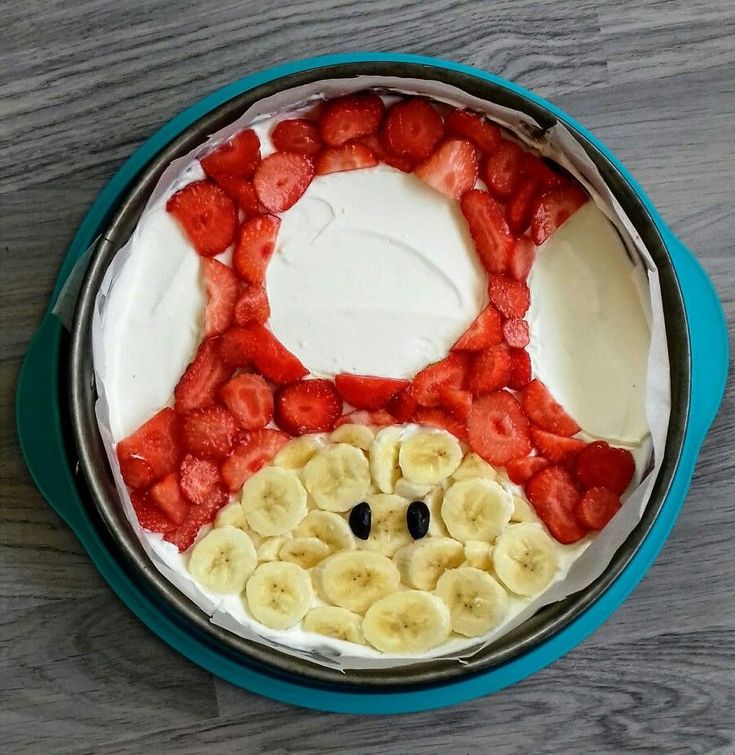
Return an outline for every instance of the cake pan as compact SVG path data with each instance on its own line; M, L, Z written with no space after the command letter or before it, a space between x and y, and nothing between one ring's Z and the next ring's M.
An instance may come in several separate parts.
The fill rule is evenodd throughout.
M53 350L60 373L47 392L52 402L61 401L54 414L54 435L63 443L67 471L78 469L80 474L67 480L82 503L85 534L95 533L94 549L80 534L97 564L129 605L173 646L224 677L265 694L312 707L367 712L385 712L434 707L502 687L559 656L602 622L642 577L665 538L684 499L697 451L720 402L727 368L727 341L719 303L700 267L668 229L628 172L596 138L554 106L502 79L455 64L411 56L364 54L306 60L253 76L227 87L179 116L145 144L107 188L78 234L76 254L98 235L80 292L68 351L60 337ZM336 672L247 641L210 624L207 617L154 569L121 510L94 415L95 392L91 359L91 315L96 293L109 263L131 233L153 187L167 164L206 139L207 135L235 119L254 102L277 92L320 79L347 78L361 73L443 81L480 98L527 112L544 128L562 121L589 154L646 244L659 268L671 366L672 413L662 467L643 518L615 555L605 573L589 587L545 609L463 665L443 660L386 670ZM23 378L19 387L19 432L30 466L41 489L50 498L48 470L44 470L42 451L27 423L49 421L38 406L30 407L23 391ZM39 343L52 337L45 322L23 369L30 374L42 356ZM707 353L692 335L699 328L718 335Z

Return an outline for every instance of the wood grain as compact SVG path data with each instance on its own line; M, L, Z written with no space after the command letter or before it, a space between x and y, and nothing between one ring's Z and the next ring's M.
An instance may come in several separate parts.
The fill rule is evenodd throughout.
M88 206L124 159L151 133L187 105L243 74L292 58L354 49L402 51L446 57L499 73L550 98L595 131L633 171L683 242L695 251L717 286L730 323L735 319L734 222L735 13L731 0L632 2L551 1L451 2L440 0L303 0L287 3L87 0L79 3L6 0L0 4L0 542L0 752L252 752L333 752L726 753L735 753L735 560L732 556L735 533L735 395L731 388L704 447L688 500L664 550L638 589L603 627L573 652L532 678L490 697L441 711L392 718L340 716L298 710L251 695L217 679L177 655L137 621L102 581L74 537L42 500L24 467L15 436L13 409L15 385L22 356L45 308L63 254Z

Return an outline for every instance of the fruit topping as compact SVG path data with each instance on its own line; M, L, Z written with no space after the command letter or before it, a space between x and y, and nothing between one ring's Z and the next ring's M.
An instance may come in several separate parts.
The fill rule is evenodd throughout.
M193 410L184 415L182 422L182 436L185 447L196 456L216 458L223 458L231 452L238 434L237 420L224 408L212 406Z
M275 152L262 160L255 172L253 182L259 200L268 211L276 213L282 212L292 207L303 194L311 182L314 174L314 167L312 162L307 156L294 152Z
M529 423L520 405L509 392L502 390L481 396L474 402L467 425L469 444L476 453L491 464L503 465L511 460L527 456L532 450Z
M583 440L551 433L536 427L531 427L531 433L534 444L538 451L551 462L557 464L564 464L572 462L575 456L583 450L586 445Z
M351 510L348 519L349 525L355 537L361 540L367 540L370 535L371 527L371 508L368 502L363 501L354 506Z
M485 270L490 273L501 273L507 270L516 243L506 222L502 207L487 192L477 189L472 189L464 194L460 201L460 207L466 221L478 255Z
M347 373L340 373L335 376L336 389L343 400L357 409L375 410L385 408L392 398L410 383L406 380L359 375Z
M523 319L515 317L509 317L503 325L503 338L506 344L510 347L518 349L523 349L530 343L529 327L528 323Z
M219 391L224 404L243 429L248 430L258 429L266 426L272 420L274 404L272 392L265 380L259 375L246 373L242 373L230 379Z
M259 201L253 185L252 180L244 178L240 176L222 175L217 177L216 182L225 192L229 196L233 199L244 213L247 218L266 213L266 210Z
M291 383L307 375L308 371L296 356L289 352L272 333L262 325L253 325L247 329L252 340L253 360L258 371L267 379L279 384Z
M507 318L513 317L522 318L528 310L530 303L530 293L528 287L524 282L503 274L494 274L489 276L488 294L491 302Z
M424 501L418 500L410 503L406 510L406 521L408 532L414 540L419 540L427 535L430 523L430 511L427 505Z
M605 487L620 495L626 490L635 473L635 462L632 453L626 449L611 447L606 441L595 441L587 446L577 459L576 470L576 477L581 486L586 489L597 487Z
M526 486L526 492L536 512L548 528L551 533L559 542L567 544L575 542L585 536L586 530L575 518L575 511L581 496L567 470L559 466L549 466L534 475Z
M478 163L476 149L469 141L458 139L452 139L442 143L428 158L417 166L414 172L427 183L438 191L453 199L459 199L462 195L473 187L478 175Z
M332 430L342 411L342 401L333 383L324 379L302 380L279 388L275 396L275 421L279 427L292 435L302 435L306 433L321 432Z
M228 490L234 492L240 489L245 481L272 460L275 456L290 440L289 436L282 432L266 428L249 432L245 439L236 446L230 456L222 462L221 471L223 479Z
M483 116L467 110L452 110L445 119L445 129L447 134L467 139L473 143L477 148L488 154L494 152L499 146L502 140L499 128L486 120Z
M207 176L218 182L221 176L239 176L248 179L253 173L260 161L260 142L258 137L252 129L242 131L207 155L199 160Z
M369 92L335 98L326 103L319 119L319 133L323 142L331 147L340 146L351 140L366 136L377 131L383 118L384 106L380 97Z
M540 428L548 432L564 436L572 436L580 431L580 427L573 418L566 413L560 404L556 401L543 383L538 380L532 380L524 389L521 396L521 402L525 412L531 421Z
M527 351L523 349L511 349L509 351L511 362L511 371L508 383L508 387L514 390L520 390L530 382L532 378L532 370L530 357Z
M514 190L506 205L505 216L509 227L514 234L521 235L529 226L535 206L535 202L539 189L537 181L533 178L523 177Z
M212 460L200 458L188 453L182 461L179 472L179 481L181 490L185 498L193 505L203 505L213 497L219 500L222 496L222 481L218 467Z
M505 466L510 480L516 484L523 485L540 470L545 468L549 465L549 461L541 456L528 456L522 458L508 461Z
M131 502L139 523L141 527L152 532L163 533L169 532L176 529L176 524L167 517L163 513L151 500L149 492L131 491Z
M263 324L270 318L270 308L266 292L262 286L254 285L246 285L241 289L234 307L234 321L238 326L243 327L252 324Z
M500 344L503 338L501 315L494 306L490 305L482 311L465 332L452 347L452 351L476 351L484 349L490 346Z
M476 354L468 373L466 384L471 393L475 396L496 391L507 386L511 371L511 361L508 348L502 343L488 348Z
M241 227L233 254L233 267L239 278L249 284L262 285L264 280L268 263L275 250L276 239L281 222L280 218L272 215L263 215L254 217L244 222Z
M511 197L521 178L522 172L522 164L524 152L520 146L513 142L503 140L494 153L488 156L483 166L483 177L490 193L498 200L505 201Z
M202 260L205 291L207 299L205 310L204 331L205 339L222 334L232 323L234 308L239 288L237 279L231 268L214 259L206 258Z
M622 506L620 499L614 491L604 487L594 487L589 489L584 493L575 510L576 516L581 524L591 530L602 530Z
M442 360L426 367L415 375L412 385L412 393L418 403L424 406L436 406L440 400L439 388L445 387L462 388L464 383L466 374L470 359L469 355L462 353L451 353Z
M177 525L181 524L184 520L189 510L189 505L181 492L176 473L171 473L153 485L149 490L150 497L153 502L166 517Z
M217 339L209 339L201 343L193 360L187 367L174 391L176 412L185 413L195 408L209 406L215 403L218 389L232 375L232 368L225 364L220 358Z
M587 202L589 197L578 185L569 183L556 188L550 189L540 196L534 207L531 223L531 236L535 244L539 246L573 214Z
M465 423L459 420L454 416L448 412L436 407L428 407L418 406L414 413L412 419L416 423L444 429L451 433L461 440L466 440L467 436L467 431Z
M402 100L391 106L387 112L382 131L383 141L388 151L400 157L405 158L414 163L426 159L443 135L444 128L441 116L429 102L423 99L415 98Z
M280 151L293 152L313 156L320 151L322 145L315 122L302 118L280 121L271 132L271 139L275 148Z
M320 152L315 159L315 171L317 175L355 170L372 167L378 164L378 160L374 153L362 142L351 142L338 147L327 148Z

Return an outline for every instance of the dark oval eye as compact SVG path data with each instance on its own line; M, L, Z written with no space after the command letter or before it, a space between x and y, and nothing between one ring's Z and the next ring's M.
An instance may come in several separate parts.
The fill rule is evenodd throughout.
M422 538L427 534L430 522L430 510L424 501L415 501L408 505L406 513L407 528L413 539L417 540Z
M361 502L353 507L350 513L348 521L351 529L355 536L362 540L367 540L370 534L371 528L371 510L370 505L366 502Z

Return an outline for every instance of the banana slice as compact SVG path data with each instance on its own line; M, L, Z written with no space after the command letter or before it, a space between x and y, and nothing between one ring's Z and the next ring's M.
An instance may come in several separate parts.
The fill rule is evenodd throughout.
M382 493L391 494L395 492L395 485L401 474L398 462L402 436L402 428L398 426L388 426L378 432L370 448L370 472L374 483Z
M242 505L245 517L250 527L263 536L280 535L288 531L302 520L307 514L306 492L295 472L278 467L265 467L247 480L242 489Z
M451 536L463 542L470 540L481 540L492 543L508 523L513 510L512 496L493 480L478 478L472 478L456 482L445 493L441 509L442 518Z
M439 578L446 570L458 567L464 560L464 549L461 543L450 538L442 537L427 537L399 549L395 554L393 559L401 574L403 584L422 590L433 590Z
M318 506L323 510L340 512L349 510L352 506L364 499L368 492L370 485L368 462L361 450L346 444L339 444L320 449L310 460L303 469L303 478L307 489Z
M362 617L346 609L335 606L324 606L311 609L304 618L302 626L304 630L314 632L329 637L357 644L364 645L365 643L361 630Z
M365 540L360 540L356 545L361 549L376 551L390 558L401 547L410 543L412 539L407 527L406 513L409 502L400 496L379 493L366 497L371 510L371 527L369 537Z
M432 490L433 486L428 484L421 484L415 483L401 476L395 484L395 493L410 501L421 500Z
M228 504L218 511L214 521L214 527L217 528L225 526L232 526L247 532L248 527L240 501L235 501Z
M428 535L434 537L448 537L449 533L443 521L441 514L441 508L445 492L442 487L438 486L434 488L423 498L430 511L430 518Z
M355 546L354 537L346 520L336 513L318 510L311 511L293 531L294 538L317 538L326 545L331 553L354 550Z
M307 463L322 446L321 442L312 436L307 435L294 439L287 443L276 455L273 460L272 464L276 466L291 469L299 469Z
M535 596L549 585L559 568L559 560L556 545L539 524L531 523L520 523L508 527L497 540L493 552L493 566L498 577L512 592L526 596Z
M342 443L350 445L365 451L369 450L376 436L370 427L364 425L348 424L343 424L334 430L330 436L330 440L335 443Z
M297 624L305 615L309 608L313 598L313 590L308 573L299 566L293 563L280 561L271 561L258 566L246 584L245 595L248 608L255 619L266 626L276 629L287 629Z
M362 624L363 634L366 640L380 651L392 653L419 653L435 647L446 641L450 631L450 615L447 607L439 597L419 590L409 590L392 594L377 601L368 609Z
M280 552L287 541L285 537L271 537L263 539L257 547L257 558L259 563L279 560Z
M400 584L400 573L390 559L378 553L369 551L353 551L334 554L318 564L313 571L315 585L319 594L325 601L358 613L363 613L377 600L395 591Z
M454 472L452 476L454 480L460 480L479 477L494 480L497 474L496 469L486 462L474 452L470 452L464 458L458 469Z
M489 571L492 567L492 562L491 555L492 547L488 543L483 541L469 540L464 544L464 553L466 565L485 571Z
M289 561L295 563L305 569L310 569L330 554L329 547L319 539L315 537L299 537L289 540L287 540L281 549L279 554L282 561Z
M508 608L508 595L501 585L486 572L472 567L462 567L444 573L437 583L436 593L450 609L452 630L465 636L472 637L482 636L501 623L507 614Z
M462 459L462 450L457 440L447 432L441 431L420 431L415 433L402 442L399 454L399 464L404 477L415 483L432 485L440 482L448 477L457 470Z
M257 558L255 548L249 536L240 529L230 526L223 526L212 530L194 546L188 564L188 568L194 579L209 591L219 594L238 593L242 591L249 577L257 565Z
M516 522L538 522L538 518L530 503L520 496L516 495L512 495L513 505L513 511L511 517L511 521Z

